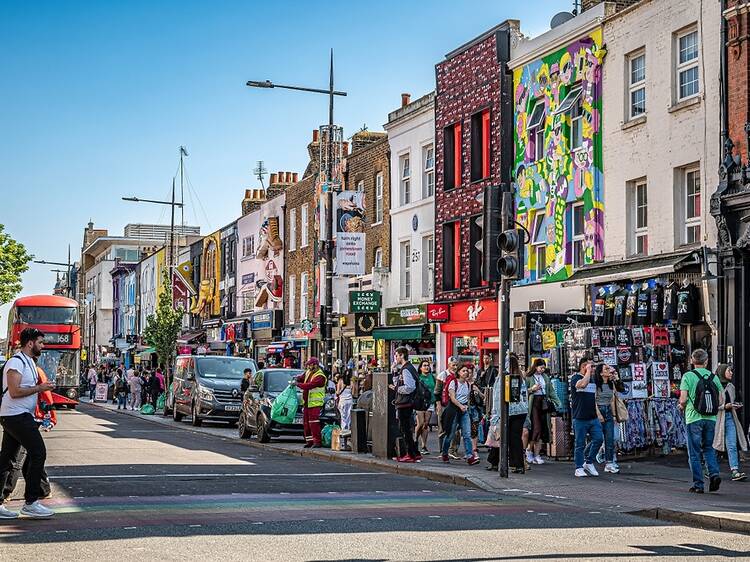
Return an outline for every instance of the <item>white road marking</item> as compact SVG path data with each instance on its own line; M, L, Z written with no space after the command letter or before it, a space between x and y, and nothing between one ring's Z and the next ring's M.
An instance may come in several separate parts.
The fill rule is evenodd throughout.
M56 530L56 533L66 533L69 531L67 530Z
M286 478L311 477L334 477L357 476L379 476L383 474L379 472L320 472L316 473L178 473L156 474L123 474L101 475L59 475L50 477L51 480L56 480L101 479L143 479L191 477L263 477Z
M427 517L432 518L439 518L442 516L436 515L430 515Z
M133 530L137 528L138 527L132 526L127 526L129 527L124 527L125 530Z
M257 525L262 525L265 523L263 522L257 521L259 522L253 522L250 524Z
M199 524L198 524L192 524L188 526L191 528L199 528L203 526Z

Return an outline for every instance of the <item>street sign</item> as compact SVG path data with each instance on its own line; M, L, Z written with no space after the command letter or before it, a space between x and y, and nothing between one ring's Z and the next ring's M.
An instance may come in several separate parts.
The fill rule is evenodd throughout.
M356 313L379 312L381 308L381 292L377 291L350 291L350 311Z
M85 349L81 349L80 356L80 357L82 361L86 361L87 357L87 350Z
M107 397L108 387L107 383L97 383L95 389L95 402L107 402Z

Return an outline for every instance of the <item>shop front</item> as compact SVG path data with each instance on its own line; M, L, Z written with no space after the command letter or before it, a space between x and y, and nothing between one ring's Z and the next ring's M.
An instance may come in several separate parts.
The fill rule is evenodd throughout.
M492 354L493 363L497 364L499 351L498 309L496 300L486 299L459 303L431 305L430 314L432 321L436 321L435 317L438 308L442 310L441 318L448 317L440 322L440 347L443 353L441 364L441 368L447 364L447 359L452 356L457 357L460 363L472 363L480 367L482 355Z
M281 326L283 323L283 311L279 310L267 310L252 314L249 323L250 329L248 333L248 339L246 347L246 355L254 358L257 362L264 361L268 352L267 348L274 341L280 340L281 336Z
M433 326L427 322L427 307L423 304L389 308L386 309L386 326L372 329L373 338L375 342L375 354L381 366L386 368L390 367L396 348L405 347L409 350L409 357L412 363L418 364L421 360L427 360L434 364L436 357L436 340Z
M285 327L282 332L280 341L272 342L272 345L268 347L266 355L266 365L270 361L274 363L283 362L284 355L288 355L292 358L292 362L295 367L302 368L307 360L311 357L317 355L319 346L319 337L320 331L317 324L310 320L304 320L297 325Z

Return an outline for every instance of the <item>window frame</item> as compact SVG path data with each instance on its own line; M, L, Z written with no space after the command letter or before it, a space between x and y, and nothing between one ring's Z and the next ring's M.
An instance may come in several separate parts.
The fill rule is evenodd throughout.
M535 260L535 271L537 280L542 280L546 278L546 271L547 267L546 260L546 254L547 240L544 231L544 222L547 215L543 212L539 212L534 215L531 234L532 238L529 244ZM542 252L544 266L540 269L539 264L539 253ZM540 239L537 231L541 231L541 239Z
M375 248L373 256L373 268L383 268L383 250L381 246Z
M647 62L645 46L635 51L627 56L627 113L628 120L634 120L647 114L647 94L646 90ZM633 81L633 63L641 58L643 59L643 77L639 80ZM639 114L634 112L636 105L633 100L633 95L640 91L643 91L642 110Z
M399 300L404 301L411 299L411 239L400 240L399 247L400 252L399 255L400 266Z
M399 166L398 170L399 178L399 193L400 205L403 206L410 204L412 202L411 197L411 159L410 152L406 152L399 155Z
M295 322L295 316L297 303L296 294L296 275L292 274L289 278L289 295L288 302L289 304L288 309L289 311L288 316L288 320L291 325Z
M435 243L434 234L422 235L422 297L432 297L434 290L434 276L435 254Z
M371 225L377 225L382 223L384 219L384 180L383 171L375 173L375 222Z
M648 255L648 183L646 179L635 180L632 187L633 239L633 247L634 255ZM640 210L644 209L644 224L640 224ZM644 201L640 201L640 191L643 187ZM644 241L641 247L641 240Z
M701 91L700 56L700 44L701 38L699 34L697 25L693 25L675 34L674 46L675 52L674 58L675 100L679 103L700 95ZM695 45L695 57L683 62L680 61L681 54L680 41L684 38L695 33L696 40ZM696 91L684 96L682 94L682 90L681 75L694 69L697 74L695 82L697 84Z
M356 182L356 191L359 192L364 192L365 188L363 179L361 179Z
M309 276L308 272L302 272L300 275L300 297L299 301L300 309L300 321L307 319L308 300L309 284Z
M573 245L573 250L572 255L573 259L572 266L574 271L586 265L585 262L585 211L583 202L570 203L571 237L571 242ZM576 233L576 222L575 218L577 209L581 209L582 217L582 229L580 233ZM580 248L581 259L579 264L577 259L579 252L576 248Z
M422 146L422 198L426 198L434 196L435 192L435 156L434 143L430 143ZM430 167L428 155L431 150L432 154L432 164Z
M450 191L461 186L463 182L463 126L462 121L458 121L446 126L443 130L443 150L444 154L443 161L443 191Z
M305 203L301 205L300 219L301 223L300 233L301 237L300 244L300 248L306 248L309 244L309 203Z
M532 110L527 127L528 138L533 141L534 151L534 158L536 162L544 159L545 140L544 136L546 117L546 107L545 100L540 98L535 101ZM534 118L537 113L539 109L538 117Z
M693 245L701 243L702 235L702 205L703 189L699 166L690 166L683 169L682 188L683 230L683 240L685 245ZM698 191L691 196L688 191L690 186L689 177L693 174L697 181ZM692 196L693 202L693 211L695 211L695 200L697 197L698 203L698 212L692 217L687 216L690 209L689 202ZM691 242L690 237L691 231L697 232L697 236Z
M297 247L297 209L293 207L290 211L289 240L290 238L289 247L289 251L296 251Z

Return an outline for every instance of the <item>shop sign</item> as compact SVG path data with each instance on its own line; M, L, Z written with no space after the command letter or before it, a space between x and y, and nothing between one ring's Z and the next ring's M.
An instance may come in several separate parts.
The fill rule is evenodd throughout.
M545 310L545 304L546 304L544 300L538 300L534 301L530 301L529 304L529 311L534 312L544 312Z
M477 300L452 304L450 306L450 319L452 322L459 321L474 321L485 322L497 320L497 301L489 299L485 300Z
M255 281L255 274L253 271L252 273L244 274L241 279L242 285L249 285L254 283Z
M371 336L373 329L377 326L378 320L378 313L355 313L355 337L364 337Z
M447 322L449 319L449 306L446 304L426 304L426 310L427 318L428 322L435 323Z
M300 322L300 327L302 331L305 335L309 335L313 330L313 323L310 319L305 319Z
M258 313L253 315L251 319L251 324L252 330L268 329L274 327L274 311L268 311L266 312Z
M367 313L378 312L381 308L381 291L350 291L350 311L354 313Z
M424 304L390 308L386 309L386 326L392 326L418 324L425 323L427 317L425 304Z

